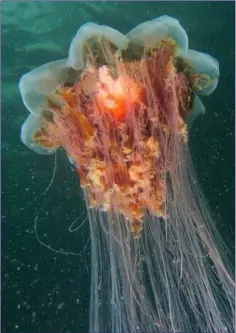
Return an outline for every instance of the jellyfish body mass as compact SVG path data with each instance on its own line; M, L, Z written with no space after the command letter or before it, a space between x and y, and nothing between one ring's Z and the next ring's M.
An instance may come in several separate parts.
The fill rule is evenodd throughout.
M199 95L210 95L217 86L219 75L219 66L217 61L209 55L188 49L188 36L176 19L166 16L162 16L154 20L142 23L125 35L109 27L88 23L79 29L70 46L68 58L46 64L28 73L21 78L19 86L23 101L30 114L22 126L21 135L22 142L31 149L40 154L51 154L62 147L77 170L87 207L91 233L92 265L90 312L90 333L156 332L186 332L191 333L233 332L234 285L230 264L225 256L225 248L211 218L195 176L188 148L188 132L196 118L205 111Z

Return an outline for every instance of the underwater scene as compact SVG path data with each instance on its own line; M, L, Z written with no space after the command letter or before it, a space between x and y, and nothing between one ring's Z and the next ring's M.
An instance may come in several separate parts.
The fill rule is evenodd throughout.
M2 2L2 83L1 87L2 135L2 332L147 333L233 333L235 329L234 226L234 149L235 69L234 2L41 2Z

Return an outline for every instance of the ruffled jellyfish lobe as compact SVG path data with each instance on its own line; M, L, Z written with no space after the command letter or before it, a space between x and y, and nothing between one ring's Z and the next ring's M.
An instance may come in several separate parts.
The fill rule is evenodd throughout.
M68 72L68 68L66 65L67 59L60 60L48 63L37 68L24 75L20 80L19 84L19 88L23 102L27 109L33 114L37 116L41 114L43 110L43 106L46 104L47 98L51 96L57 87L59 86L66 80Z
M133 29L126 35L132 43L140 45L146 47L150 47L158 44L161 40L166 39L171 39L175 41L178 47L181 54L185 54L188 48L188 37L185 31L177 19L165 15L158 18L142 23Z
M81 26L73 40L70 46L68 58L68 66L78 70L84 67L84 46L89 39L94 38L103 38L107 40L114 45L120 50L125 50L128 46L128 39L123 34L116 30L110 27L96 24L89 22Z
M194 73L201 74L205 74L208 78L207 82L204 83L202 87L200 86L198 90L196 90L197 93L201 95L210 95L216 88L218 83L219 73L219 64L217 60L209 55L208 54L189 49L184 57L187 61L188 63L191 67Z
M191 108L191 111L188 116L186 121L188 129L189 132L192 126L195 121L200 115L205 114L205 108L200 98L195 94L194 95L193 100Z
M36 131L41 127L41 117L30 114L27 118L23 124L21 128L21 135L20 133L21 140L28 148L39 154L44 155L49 155L54 153L57 149L58 148L49 148L47 149L38 144L33 140L33 136Z

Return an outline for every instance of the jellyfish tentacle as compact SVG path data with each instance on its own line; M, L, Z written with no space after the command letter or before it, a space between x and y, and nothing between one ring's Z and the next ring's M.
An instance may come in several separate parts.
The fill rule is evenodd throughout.
M33 80L26 80L26 92L20 87L24 103L32 113L22 127L22 141L37 153L40 146L48 153L60 146L64 148L80 179L80 185L84 193L91 233L92 270L90 316L90 332L141 333L176 331L196 332L231 331L234 324L232 318L233 307L234 283L231 277L231 266L226 256L224 243L218 234L204 198L198 186L188 149L187 135L195 119L205 111L199 95L212 93L218 83L219 65L215 59L205 54L188 49L188 39L186 33L177 20L166 16L139 25L125 36L110 28L89 23L81 27L72 42L67 63L59 64L51 81L46 74L34 75L35 87L30 88L29 83L34 84ZM36 89L44 98L49 94L42 112L38 112L39 102L35 97ZM43 83L47 85L47 79L51 89L42 88ZM74 231L74 221L68 231Z

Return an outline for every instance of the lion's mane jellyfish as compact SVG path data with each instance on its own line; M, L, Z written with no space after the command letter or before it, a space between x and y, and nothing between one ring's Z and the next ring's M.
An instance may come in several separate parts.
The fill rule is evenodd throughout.
M226 257L225 247L208 212L207 205L197 183L188 148L188 131L197 116L205 111L199 95L209 95L216 89L219 75L219 66L217 61L209 55L188 49L188 35L175 18L163 16L141 24L125 35L109 27L90 23L84 25L79 29L70 46L68 59L52 62L33 70L22 77L19 86L23 101L30 113L21 130L21 139L25 145L40 154L52 154L61 146L77 170L87 207L91 232L92 266L90 316L90 333L176 332L189 333L205 332L214 333L233 332L234 284L231 265Z

